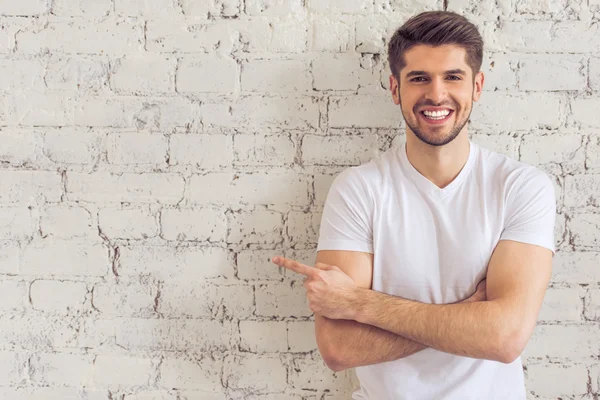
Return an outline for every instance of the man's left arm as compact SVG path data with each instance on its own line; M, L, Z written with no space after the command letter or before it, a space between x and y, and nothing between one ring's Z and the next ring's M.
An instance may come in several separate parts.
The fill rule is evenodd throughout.
M362 289L356 290L352 302L353 319L362 323L372 325L415 341L441 351L467 357L488 359L506 363L512 362L521 354L533 331L551 275L552 251L540 246L508 240L501 240L493 252L488 268L486 284L487 288L487 301L462 304L426 304L408 300L374 291Z

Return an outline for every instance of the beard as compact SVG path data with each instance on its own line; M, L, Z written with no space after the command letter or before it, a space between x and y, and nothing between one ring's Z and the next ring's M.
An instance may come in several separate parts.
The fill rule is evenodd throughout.
M473 100L468 114L462 120L458 120L456 116L461 109L459 107L450 105L454 112L455 118L455 122L448 134L443 136L432 135L428 135L417 127L418 116L414 121L406 116L402 108L402 103L400 100L401 111L406 124L419 140L429 145L438 147L443 146L453 141L460 133L468 122L473 108ZM424 106L442 106L445 104L433 104L430 102L426 102L422 104L416 104L413 108L413 114L418 115L416 110ZM446 129L446 127L435 127L427 129L439 130ZM399 93L398 94L398 98L400 98Z

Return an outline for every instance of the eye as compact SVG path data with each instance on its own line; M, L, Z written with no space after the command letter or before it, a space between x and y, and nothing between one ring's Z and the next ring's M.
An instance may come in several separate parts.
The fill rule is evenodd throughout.
M426 80L426 78L422 77L416 77L411 79L410 78L410 82L422 82Z
M460 77L456 75L449 75L450 80L461 80L461 77Z

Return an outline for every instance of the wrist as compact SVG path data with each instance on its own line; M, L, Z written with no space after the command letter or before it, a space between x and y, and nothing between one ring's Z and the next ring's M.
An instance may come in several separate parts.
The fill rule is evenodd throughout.
M352 311L352 319L358 322L364 323L363 321L363 317L365 305L365 298L366 300L365 294L368 289L362 288L356 288L352 293L351 297L350 308Z

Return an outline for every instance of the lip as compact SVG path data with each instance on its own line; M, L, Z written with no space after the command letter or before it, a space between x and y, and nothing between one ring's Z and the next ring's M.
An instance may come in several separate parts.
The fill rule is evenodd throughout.
M455 111L450 109L450 113L444 118L440 120L433 120L426 118L422 112L423 111L418 112L419 117L426 123L430 125L441 125L447 123L453 115Z

